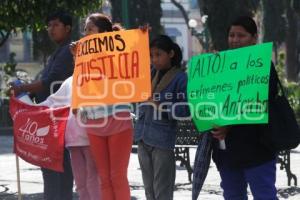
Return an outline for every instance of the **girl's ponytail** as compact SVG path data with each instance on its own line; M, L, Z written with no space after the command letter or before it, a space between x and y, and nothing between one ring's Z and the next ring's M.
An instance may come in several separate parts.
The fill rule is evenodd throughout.
M182 52L178 44L173 42L171 38L169 36L165 35L159 35L159 36L152 40L150 44L150 48L155 47L156 47L163 50L168 53L170 53L173 49L174 53L174 56L173 56L171 61L172 67L181 67L182 56Z
M172 59L172 63L174 65L172 66L181 67L182 58L183 58L181 49L178 44L173 42L173 46L174 56Z

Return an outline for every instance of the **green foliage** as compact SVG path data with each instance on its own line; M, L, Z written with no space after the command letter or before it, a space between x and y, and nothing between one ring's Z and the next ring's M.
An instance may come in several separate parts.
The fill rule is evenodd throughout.
M40 29L45 26L45 18L51 13L57 10L63 9L67 11L75 16L84 16L91 11L101 8L102 0L1 0L0 9L0 18L5 20L0 20L0 29L8 31L13 29L17 27L25 29L27 28Z
M237 17L243 15L248 15L252 16L257 9L259 5L259 0L221 0L223 1L217 0L197 0L200 7L200 13L203 15L208 15L207 23L209 31L213 44L214 48L217 50L222 50L227 49L227 30L231 22Z
M300 119L300 90L299 83L289 81L284 77L286 77L284 72L285 60L285 54L284 52L280 52L278 56L278 62L276 66L276 70L278 74L280 80L284 88L286 96L287 96L290 103L293 108L298 119Z
M271 41L274 43L275 51L276 53L278 47L283 43L285 43L286 51L286 75L289 80L297 81L299 79L298 75L299 71L299 58L300 46L299 27L300 1L298 0L230 0L225 0L221 1L217 0L198 0L200 8L200 13L203 15L208 15L207 26L209 30L214 49L219 50L227 49L227 30L232 20L240 15L248 15L252 16L255 14L259 14L256 16L263 16L263 27L258 20L259 29L261 26L263 30L263 42Z
M32 79L26 71L22 69L16 69L17 63L15 59L16 54L14 52L9 54L9 60L4 64L0 65L0 102L1 100L1 99L6 98L10 96L9 88L9 84L15 80L18 79L22 82L25 83L29 83L33 80Z
M279 52L278 56L277 60L278 58L278 62L275 67L280 80L284 83L286 81L285 76L284 70L285 64L285 54L282 50L281 52Z
M4 72L8 75L13 76L15 72L17 63L15 60L15 57L16 55L13 51L11 54L10 52L9 59L5 65L3 67Z
M16 71L17 61L16 63L15 58L16 54L14 52L9 54L9 59L6 63L1 66L0 67L0 101L3 96L9 96L9 94L7 92L8 84L11 77L15 75Z
M45 20L48 15L54 11L63 9L67 11L71 14L75 16L86 16L90 12L101 9L102 0L1 0L0 7L0 32L3 34L0 34L0 44L5 39L3 33L9 33L17 28L21 28L23 30L29 29L38 30L45 28Z

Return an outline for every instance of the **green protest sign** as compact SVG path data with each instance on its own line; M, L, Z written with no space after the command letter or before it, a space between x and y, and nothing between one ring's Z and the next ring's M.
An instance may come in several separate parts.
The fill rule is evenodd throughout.
M211 129L215 126L231 125L238 124L260 124L268 122L268 94L272 47L272 43L266 43L257 45L231 50L220 52L216 54L205 54L194 56L189 60L188 69L188 86L187 91L188 99L193 120L196 126L199 131L205 131Z

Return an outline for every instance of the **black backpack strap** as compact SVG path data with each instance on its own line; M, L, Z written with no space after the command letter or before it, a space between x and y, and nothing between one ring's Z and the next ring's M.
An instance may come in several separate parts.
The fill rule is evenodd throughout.
M286 97L285 91L283 86L280 80L276 70L275 67L275 66L272 61L271 66L272 64L271 68L273 65L274 69L275 78L277 82L277 84L278 84L280 89L282 93L282 96Z

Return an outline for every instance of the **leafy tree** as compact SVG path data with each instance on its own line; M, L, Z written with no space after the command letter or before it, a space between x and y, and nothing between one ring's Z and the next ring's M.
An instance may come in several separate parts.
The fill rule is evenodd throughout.
M248 15L253 16L254 12L255 12L259 5L259 0L221 0L223 1L215 0L197 0L200 8L200 13L203 15L208 15L207 24L212 40L213 45L214 49L219 50L223 50L227 48L227 29L233 19L238 16L243 15Z
M14 53L10 53L9 58L7 62L3 67L4 71L7 75L13 76L15 72L17 64L17 63L15 59L16 54Z
M263 16L263 25L264 29L263 40L264 42L268 42L272 41L276 43L276 46L284 41L285 34L285 30L286 26L285 27L286 22L284 17L285 9L285 5L284 1L280 0L271 0L273 1L266 0L262 0Z
M286 73L288 80L297 81L300 68L299 58L300 50L300 36L298 33L300 29L299 19L300 19L300 0L242 0L244 1L236 0L225 0L221 1L215 0L198 0L200 8L200 13L203 15L208 15L207 23L215 50L222 50L227 48L226 34L227 29L231 21L236 17L240 15L248 15L252 16L261 8L260 12L263 14L263 41L270 41L274 42L275 57L277 58L277 47L284 42L286 47Z
M271 1L267 0L262 0L263 9L264 41L272 41L274 45L275 58L277 58L277 47L283 43L285 43L286 50L285 61L285 68L287 79L291 81L298 81L299 67L300 64L298 59L300 51L300 40L298 32L299 32L300 28L298 21L299 21L300 1L298 0L275 0Z
M67 11L71 14L78 17L82 16L86 16L90 12L96 10L100 8L102 4L102 0L1 0L0 7L0 46L4 44L4 43L12 32L16 30L16 28L20 28L23 30L29 29L36 30L42 30L45 26L45 19L48 14L54 12L54 11L63 9Z

